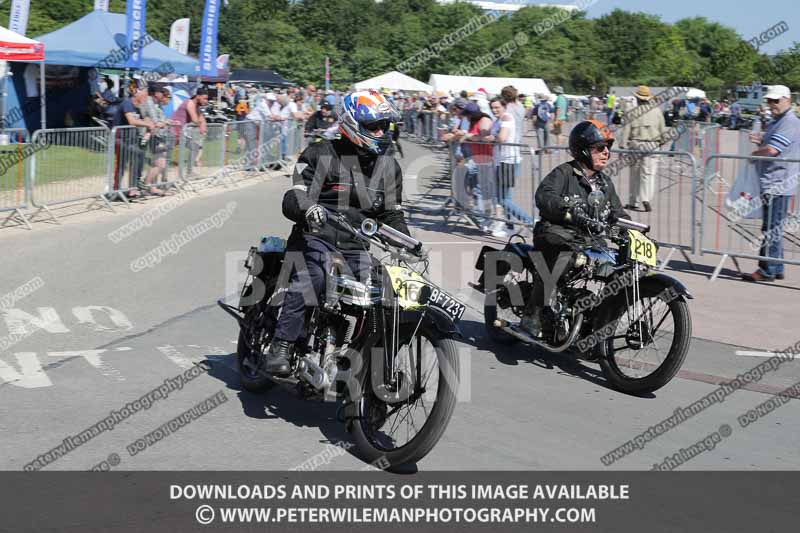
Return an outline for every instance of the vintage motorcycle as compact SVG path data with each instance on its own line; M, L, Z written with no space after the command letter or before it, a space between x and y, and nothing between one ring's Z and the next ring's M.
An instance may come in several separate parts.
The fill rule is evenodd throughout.
M596 191L589 195L587 206L577 197L564 197L565 204L573 209L575 222L587 230L588 237L573 254L542 315L542 336L535 338L519 326L532 292L534 276L539 276L536 267L536 250L519 235L512 236L502 250L485 246L481 252L475 267L483 273L474 287L485 294L484 319L489 337L498 344L510 344L519 341L558 354L573 348L582 359L599 363L606 378L613 387L625 393L640 394L656 391L670 381L679 370L688 352L691 336L691 319L686 299L693 298L684 285L676 279L655 271L657 243L645 236L650 226L621 218L612 226L603 223L608 205L604 193ZM606 238L618 245L616 250L609 246ZM542 258L538 265L547 266Z
M237 308L218 300L219 305L241 324L236 356L243 389L259 393L278 383L309 400L342 401L336 414L352 435L362 458L389 470L417 462L431 450L445 431L455 407L460 368L454 336L460 335L456 324L464 313L466 307L424 278L429 264L420 242L372 219L365 219L359 228L354 227L341 215L328 210L328 221L349 232L374 251L370 280L362 282L349 275L343 257L334 258L327 270L325 293L318 306L307 306L305 336L297 342L291 361L291 375L285 378L264 374L261 369L263 354L270 344L291 270L283 238L264 238L260 246L251 248L245 266L249 273Z

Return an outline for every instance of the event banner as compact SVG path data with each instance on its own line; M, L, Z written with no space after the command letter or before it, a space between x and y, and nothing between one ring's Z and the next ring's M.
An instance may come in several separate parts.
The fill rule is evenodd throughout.
M216 62L217 54L217 36L219 16L219 0L206 0L202 24L200 52L200 76L217 76Z
M30 0L13 0L9 16L9 23L8 28L12 31L24 36L26 33L29 14L29 8Z
M127 44L130 56L125 66L131 68L140 68L142 61L143 45L145 33L146 9L146 0L127 0L127 7L126 17L127 27Z
M370 472L279 471L247 472L80 472L0 473L0 496L6 509L15 510L2 516L6 531L155 532L212 531L313 532L443 531L500 533L514 531L687 533L797 531L799 472L555 472L527 471L417 472L398 476L375 469Z
M190 18L182 18L174 21L171 26L169 41L169 47L184 55L188 54L189 31L190 25Z
M109 0L94 0L94 10L98 10L107 11L109 10Z

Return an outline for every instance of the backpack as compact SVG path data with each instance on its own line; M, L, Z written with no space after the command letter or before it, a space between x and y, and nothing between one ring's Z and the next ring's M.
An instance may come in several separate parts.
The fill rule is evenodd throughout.
M537 116L540 122L548 122L550 117L550 113L549 104L545 103L540 103L537 107Z

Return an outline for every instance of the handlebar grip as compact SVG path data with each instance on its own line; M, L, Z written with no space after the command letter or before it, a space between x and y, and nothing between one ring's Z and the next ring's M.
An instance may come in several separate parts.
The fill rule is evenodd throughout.
M410 250L416 252L422 248L422 242L418 240L384 224L379 224L378 233L385 237L399 243Z
M627 219L617 219L615 224L620 227L624 229L630 229L639 231L643 233L646 233L650 231L650 225L643 223L638 222Z

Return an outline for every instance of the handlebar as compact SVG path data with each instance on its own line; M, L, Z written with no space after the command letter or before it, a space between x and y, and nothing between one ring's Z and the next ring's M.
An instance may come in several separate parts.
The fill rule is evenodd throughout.
M359 229L354 228L351 223L347 220L339 213L328 209L323 206L329 219L335 220L340 226L352 234L357 238L376 244L385 249L387 244L400 248L404 248L415 255L420 256L422 251L423 244L422 242L394 229L371 218L367 218L363 221ZM373 239L376 235L389 242L377 242Z
M626 219L618 219L615 224L616 225L624 229L630 229L639 231L643 233L646 233L650 231L650 225Z

